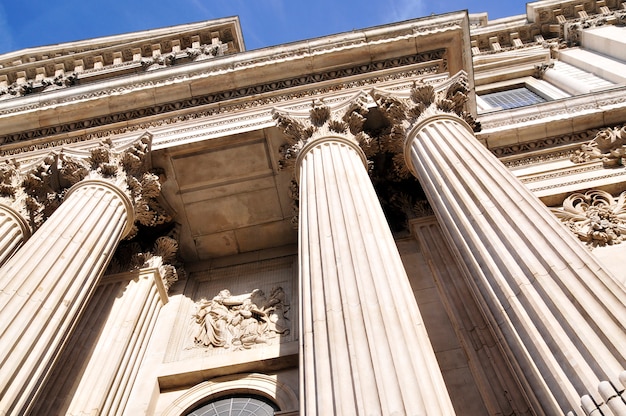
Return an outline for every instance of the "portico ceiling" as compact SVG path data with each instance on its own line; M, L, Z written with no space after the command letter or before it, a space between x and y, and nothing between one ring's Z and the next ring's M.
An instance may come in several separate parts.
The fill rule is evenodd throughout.
M288 171L279 171L277 161L278 149L284 140L278 130L273 127L259 130L157 151L153 155L153 166L164 169L167 178L163 185L163 198L175 214L175 220L182 225L180 239L180 254L186 261L203 260L292 244L296 242L297 232L292 224L293 212L289 190L292 174Z

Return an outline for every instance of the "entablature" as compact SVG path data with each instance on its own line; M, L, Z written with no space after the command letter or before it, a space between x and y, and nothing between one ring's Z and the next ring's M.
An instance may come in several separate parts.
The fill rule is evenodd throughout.
M67 43L53 46L25 49L0 56L0 100L4 100L75 85L79 85L107 78L122 76L169 65L178 64L225 54L232 54L245 50L238 19L233 17L192 24L83 41Z
M453 13L446 15L421 19L408 22L238 54L130 76L18 98L0 103L0 127L4 134L0 139L3 155L16 154L33 145L40 149L52 142L69 143L92 139L230 112L239 112L262 105L393 80L472 68L470 58L462 50L467 50L469 29L466 13Z
M528 3L526 15L516 16L482 23L472 28L471 39L473 56L498 53L505 50L520 49L529 46L556 42L555 47L561 43L576 44L579 40L580 30L591 25L614 24L623 23L626 10L622 0L551 0Z

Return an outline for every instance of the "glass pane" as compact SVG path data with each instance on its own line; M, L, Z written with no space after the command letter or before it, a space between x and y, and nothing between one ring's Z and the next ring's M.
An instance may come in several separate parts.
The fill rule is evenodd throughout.
M547 100L525 87L518 88L481 95L481 98L485 100L490 106L504 109L508 109L521 107L541 103Z
M186 415L189 416L273 416L277 407L264 398L260 397L240 396L227 396L210 402L199 407Z

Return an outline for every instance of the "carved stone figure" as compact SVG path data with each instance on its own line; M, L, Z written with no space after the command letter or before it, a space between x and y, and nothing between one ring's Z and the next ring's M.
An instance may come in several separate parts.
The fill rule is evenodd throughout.
M197 304L197 308L194 318L197 326L193 342L198 346L231 348L235 350L251 348L255 344L267 343L271 339L281 335L287 335L289 331L288 319L286 315L289 307L282 287L272 289L269 300L261 289L254 289L252 292L240 295L232 295L228 289L221 290L212 300L202 299Z
M593 140L586 143L582 144L580 149L576 151L571 160L576 163L581 163L597 159L602 161L605 168L617 167L623 165L623 158L626 153L626 127L620 128L607 128L602 130L597 133Z

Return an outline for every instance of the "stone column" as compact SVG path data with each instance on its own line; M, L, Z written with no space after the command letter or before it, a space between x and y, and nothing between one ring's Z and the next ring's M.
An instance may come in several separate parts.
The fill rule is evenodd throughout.
M4 264L22 245L30 236L31 232L29 227L22 215L12 208L6 205L0 203L0 266Z
M97 341L96 346L80 379L70 381L78 384L66 414L71 415L83 415L92 414L107 415L122 414L128 401L131 389L134 383L160 308L167 300L167 295L158 269L143 269L132 279L128 281L128 274L106 277L106 285L115 285L117 290L112 293L116 298L110 311L105 311L108 315ZM103 289L97 293L107 293ZM89 331L90 327L83 330Z
M14 415L25 414L68 336L107 265L119 241L133 226L133 206L129 197L117 186L105 180L83 180L70 189L63 203L11 259L0 268L0 388L0 414Z
M590 391L596 403L603 403L596 390L600 381L608 380L619 386L617 378L626 365L626 289L603 269L589 252L559 222L534 195L523 186L475 137L467 124L453 114L426 115L407 131L405 146L405 159L414 175L418 178L459 261L465 268L471 285L503 343L505 350L527 393L535 403L536 413L551 415L580 411L581 397Z
M301 306L301 415L330 415L403 414L454 415L453 409L431 345L392 235L367 172L365 156L352 136L329 132L309 139L299 153L296 164L299 181L299 246Z

